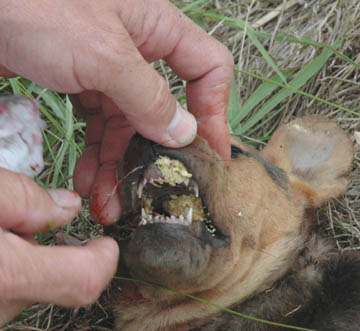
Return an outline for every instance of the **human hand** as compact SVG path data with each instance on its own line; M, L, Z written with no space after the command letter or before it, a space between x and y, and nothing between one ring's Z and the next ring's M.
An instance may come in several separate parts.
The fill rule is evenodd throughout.
M136 130L146 137L167 146L178 147L189 144L196 135L196 123L193 116L176 106L176 99L170 94L167 84L148 63L163 58L182 79L187 80L187 101L190 112L194 114L198 122L198 133L204 136L225 160L230 156L229 136L226 117L227 102L231 81L233 64L231 54L219 43L210 37L166 0L108 1L104 2L88 1L56 0L50 1L0 0L0 64L0 73L8 75L14 73L24 76L48 88L61 92L81 93L72 99L86 118L87 124L86 142L87 147L77 166L74 177L76 188L83 197L91 197L91 215L103 224L113 223L120 217L121 207L118 196L112 193L116 185L116 169L131 136Z
M26 307L33 302L55 303L59 305L73 307L86 305L95 301L116 272L118 257L118 246L113 239L106 237L94 239L82 247L59 246L53 247L37 245L32 235L39 232L46 231L63 225L75 217L81 206L81 199L75 192L67 191L62 189L46 191L25 175L9 171L4 169L0 169L1 194L0 199L0 315L0 327Z

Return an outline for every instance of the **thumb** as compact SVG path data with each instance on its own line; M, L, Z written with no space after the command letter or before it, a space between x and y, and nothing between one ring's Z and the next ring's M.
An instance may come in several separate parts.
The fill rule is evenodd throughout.
M0 197L0 208L1 212L0 219L0 227L13 230L13 231L26 234L47 231L55 227L61 226L74 218L77 214L81 206L81 200L77 193L63 189L46 190L42 188L29 177L23 174L17 173L0 168L0 180L2 193Z
M94 81L92 72L88 69L90 64L83 60L77 68L77 74L84 87L88 90L96 90L102 92L113 101L136 131L147 138L169 147L180 147L188 144L196 137L197 125L195 117L190 113L186 111L176 102L176 98L171 94L168 84L142 56L134 44L127 31L123 27L121 45L123 46L114 55L110 49L100 55L98 59L101 70L95 83L88 84Z
M115 74L114 77L118 77L108 90L104 91L116 104L136 131L147 138L169 147L182 147L192 142L196 136L197 130L197 123L195 117L189 112L183 109L176 99L170 92L168 85L165 81L146 61L141 58L138 63L133 65L129 64L129 68L136 67L137 70L130 72L126 78L127 82L131 81L134 83L123 84L124 77ZM127 59L120 60L129 62L134 61L134 56L132 55ZM136 48L133 53L137 53Z
M117 269L119 254L119 247L113 238L105 237L93 239L87 245L79 247L69 246L34 246L11 233L4 233L0 247L6 252L11 252L11 256L3 254L3 262L2 273L4 281L0 286L2 290L0 294L0 308L2 302L16 302L15 309L19 309L18 304L23 303L38 302L51 303L64 306L73 307L88 305L94 302L111 280Z
M0 302L0 327L12 318L26 306L33 302L41 302L74 307L87 305L92 303L96 300L115 274L117 268L119 253L119 248L114 239L107 237L97 238L91 241L85 246L80 247L60 246L53 247L32 245L11 232L4 232L0 231L0 257L1 263Z

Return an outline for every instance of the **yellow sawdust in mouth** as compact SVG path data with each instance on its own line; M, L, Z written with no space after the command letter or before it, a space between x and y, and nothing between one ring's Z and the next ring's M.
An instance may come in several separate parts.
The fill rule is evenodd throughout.
M171 159L166 156L160 156L155 162L155 164L162 174L162 178L156 179L155 178L155 182L162 184L166 183L171 186L175 186L183 183L187 179L189 180L192 176L192 174L188 172L186 168L183 163L178 160Z
M192 221L203 221L206 219L201 199L193 194L188 195L171 195L169 200L165 201L163 204L163 208L171 215L178 217L181 215L186 216L189 211L191 207L193 209L192 216Z
M180 194L182 195L171 194L167 200L163 201L162 206L164 212L169 215L177 217L183 216L186 217L192 207L192 221L204 221L206 218L201 198L192 193L189 194ZM192 177L192 175L181 161L164 156L159 156L157 160L154 163L161 173L162 177L154 179L155 183L160 185L167 184L173 187L183 184L189 187L189 182ZM142 207L147 215L153 214L152 198L144 194L142 201Z

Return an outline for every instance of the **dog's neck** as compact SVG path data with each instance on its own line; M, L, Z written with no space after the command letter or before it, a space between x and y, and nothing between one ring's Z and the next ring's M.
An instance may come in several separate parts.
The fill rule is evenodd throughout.
M237 289L241 288L241 294L240 292L233 295L234 288L233 284L236 280L232 279L227 286L195 295L215 305L209 305L187 298L175 296L171 296L169 300L165 300L159 301L146 299L141 295L141 291L134 284L128 285L123 284L116 287L121 288L121 294L114 296L120 298L117 303L115 314L117 316L116 325L116 330L140 331L143 330L169 330L184 331L199 327L208 321L211 316L217 315L221 311L217 306L229 307L236 303L241 302L254 295L269 288L288 271L291 266L295 256L299 252L294 250L291 255L287 249L287 256L278 255L285 251L283 246L293 245L295 250L299 245L299 240L303 239L299 236L298 238L289 238L285 241L281 240L268 250L266 254L254 254L254 258L261 271L252 268L243 280L240 276L237 281L242 282L242 287L236 286ZM155 289L158 291L166 291L168 290ZM235 301L231 301L233 297Z

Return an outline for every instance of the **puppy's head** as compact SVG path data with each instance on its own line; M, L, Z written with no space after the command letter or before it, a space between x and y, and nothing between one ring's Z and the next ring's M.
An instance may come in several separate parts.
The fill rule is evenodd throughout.
M123 204L123 214L112 234L118 239L121 247L121 261L129 274L135 278L157 283L190 293L200 294L209 299L223 297L220 303L226 305L264 289L287 271L305 238L304 211L308 208L314 207L344 192L347 182L344 176L350 167L352 159L352 146L345 134L335 123L321 117L299 119L279 128L266 148L261 153L233 139L231 161L227 164L200 136L189 146L179 149L169 149L137 136L132 139L120 170L120 193ZM150 299L169 300L169 292L140 287L141 294Z

